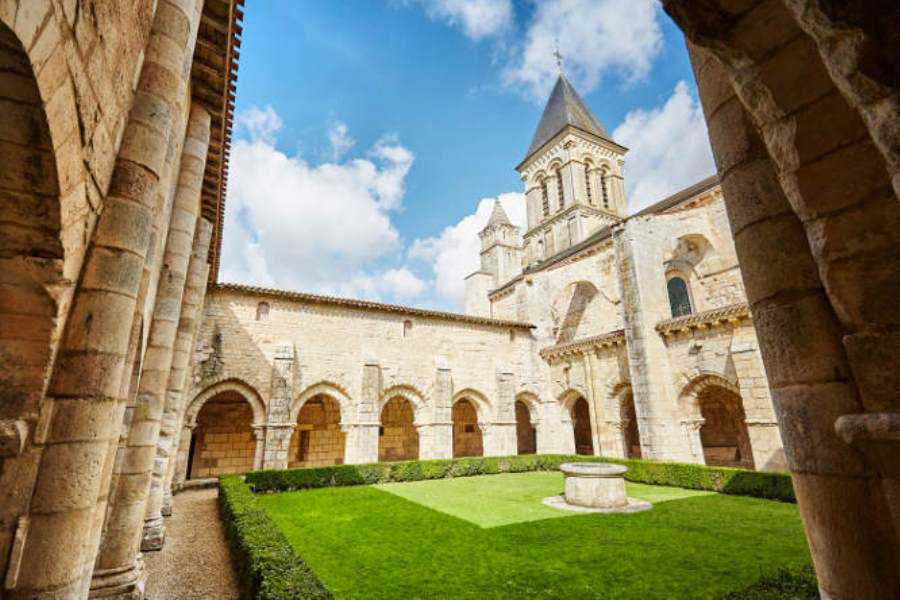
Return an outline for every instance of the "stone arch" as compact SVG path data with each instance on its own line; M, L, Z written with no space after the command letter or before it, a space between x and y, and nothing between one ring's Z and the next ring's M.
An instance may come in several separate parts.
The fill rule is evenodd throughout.
M416 424L416 416L417 410L414 395L408 393L408 389L394 389L392 393L384 395L384 401L380 402L379 417L378 459L380 462L389 461L414 460L419 458L419 436Z
M300 411L306 402L311 399L321 395L329 396L338 403L340 411L341 423L344 424L346 419L353 414L354 407L351 398L343 387L331 381L320 381L307 387L292 400L289 413L290 423L297 423Z
M241 380L230 379L213 384L197 395L190 404L185 414L185 424L191 433L187 469L187 478L201 478L214 477L226 473L242 473L261 466L262 446L259 434L266 419L265 404L256 390Z
M515 405L517 449L517 454L537 454L537 415L539 404L538 398L528 393L521 393L516 396Z
M288 447L288 468L313 467L339 465L344 463L346 435L342 429L344 411L339 400L327 392L320 392L305 397L298 404L297 416L293 422L295 426Z
M593 283L585 280L569 282L561 291L556 294L551 306L551 315L554 326L554 334L558 343L566 343L588 335L588 332L598 329L601 316L600 310L601 306L598 301L599 291Z
M389 387L384 390L380 399L378 409L380 413L389 401L396 397L402 398L408 401L413 408L415 420L415 425L421 425L425 419L424 411L427 405L427 401L425 396L420 389L413 385L407 384L397 384Z
M574 437L576 454L587 454L592 456L595 452L596 442L594 432L594 416L587 398L579 390L569 389L558 398L563 410L563 419L564 429L570 426Z
M215 396L225 392L232 391L243 397L252 409L254 426L260 426L266 424L266 406L260 394L250 385L242 380L235 378L230 378L210 385L193 398L185 412L185 424L192 427L196 424L196 418L203 405Z
M492 403L488 399L486 395L472 388L465 388L453 394L451 405L455 405L459 400L466 399L471 401L477 413L479 425L482 426L487 424L492 420L494 412Z
M38 82L25 49L12 29L0 22L0 54L4 67L4 84L0 91L0 109L7 115L0 123L0 268L0 366L0 420L10 420L19 438L12 446L23 446L29 422L33 419L46 389L52 360L52 344L66 307L60 305L60 288L64 281L65 251L61 240L62 222L58 168L48 119Z
M738 385L730 379L716 373L704 373L693 379L685 386L680 395L679 400L687 433L695 458L710 465L754 468L752 449L743 406L743 402Z
M484 452L484 443L482 427L478 417L477 404L473 401L471 396L464 396L454 400L451 411L451 415L453 435L453 457L482 456Z
M617 424L622 440L623 458L642 458L640 430L638 423L636 406L631 385L626 383L616 387L614 394L614 413L618 419Z

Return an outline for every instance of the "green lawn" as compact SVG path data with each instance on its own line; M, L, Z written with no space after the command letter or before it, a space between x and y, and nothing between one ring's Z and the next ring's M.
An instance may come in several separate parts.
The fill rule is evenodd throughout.
M628 495L655 502L651 511L627 515L577 514L545 507L540 499L562 492L563 480L559 473L534 472L367 486L322 489L259 496L259 500L287 536L293 546L338 598L376 599L381 598L712 598L748 585L781 567L797 567L810 561L796 505L747 498L629 483Z

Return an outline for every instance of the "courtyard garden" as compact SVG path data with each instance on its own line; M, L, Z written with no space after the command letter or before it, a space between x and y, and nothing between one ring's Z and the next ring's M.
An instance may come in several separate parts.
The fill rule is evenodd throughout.
M385 482L366 485L343 485L336 469L325 484L326 470L320 470L318 481L309 469L273 475L251 474L247 483L265 488L316 488L254 495L244 483L223 480L223 488L232 505L246 503L245 509L224 508L227 524L230 514L247 552L247 537L254 538L269 549L249 548L258 564L279 553L294 572L284 577L285 567L269 566L255 572L258 596L275 598L296 595L349 598L721 598L789 570L803 569L810 560L797 507L791 502L628 481L628 496L654 503L652 510L634 514L578 514L543 505L543 498L562 493L564 476L555 470L535 470L463 477L447 476L439 478L367 476ZM699 470L691 488L722 487L724 479ZM754 486L766 495L778 487ZM241 524L252 514L258 525ZM718 471L734 478L737 470ZM278 548L274 537L289 549Z

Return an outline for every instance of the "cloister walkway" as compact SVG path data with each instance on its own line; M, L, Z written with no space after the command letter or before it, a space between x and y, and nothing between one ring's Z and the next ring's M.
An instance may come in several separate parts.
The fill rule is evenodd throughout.
M144 553L147 572L147 598L151 600L175 600L200 599L235 600L239 598L238 582L234 571L217 508L217 488L186 491L176 496L173 515L166 519L166 541L162 551Z

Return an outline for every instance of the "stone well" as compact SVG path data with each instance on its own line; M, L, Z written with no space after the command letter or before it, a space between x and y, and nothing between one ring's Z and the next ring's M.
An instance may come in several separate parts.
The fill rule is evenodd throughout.
M555 496L544 499L544 503L558 508L582 512L595 512L606 513L623 512L627 513L644 511L652 507L649 502L628 498L626 494L624 475L628 470L624 466L606 463L579 462L581 463L564 463L560 468L565 476L565 492L563 496Z

